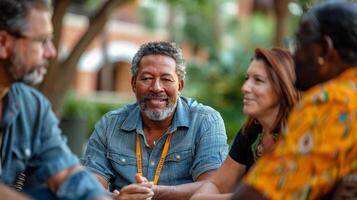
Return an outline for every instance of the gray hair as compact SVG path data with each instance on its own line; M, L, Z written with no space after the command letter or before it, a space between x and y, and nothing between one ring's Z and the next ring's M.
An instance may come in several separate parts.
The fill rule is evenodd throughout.
M139 69L139 65L142 58L147 55L163 55L168 56L174 59L176 64L176 72L178 76L179 80L184 80L186 72L186 68L185 61L184 61L181 49L174 43L172 42L167 42L161 41L159 42L151 42L141 45L139 50L138 51L134 56L132 63L131 69L132 75L133 77L137 77Z
M23 32L27 30L28 26L27 22L27 18L30 11L33 8L51 11L51 6L49 0L0 0L0 31L6 31L11 34L15 36L21 36Z

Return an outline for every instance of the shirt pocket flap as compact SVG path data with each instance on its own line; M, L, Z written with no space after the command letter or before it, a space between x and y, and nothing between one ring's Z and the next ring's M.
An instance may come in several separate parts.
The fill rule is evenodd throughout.
M113 162L117 163L121 165L136 165L136 157L131 156L123 154L114 153L112 152L108 152L107 154L107 158Z
M179 162L183 160L185 160L191 157L192 157L191 150L184 150L186 151L174 152L173 152L167 155L166 162Z
M31 156L31 150L28 148L14 148L13 151L13 158L16 158L22 160L26 160L30 158Z

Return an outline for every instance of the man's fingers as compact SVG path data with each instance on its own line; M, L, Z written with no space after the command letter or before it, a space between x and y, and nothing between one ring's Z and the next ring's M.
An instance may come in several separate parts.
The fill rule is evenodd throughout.
M151 182L143 182L145 183L141 183L140 186L146 187L151 189L152 188L154 184Z
M138 183L148 182L148 180L144 177L143 177L138 174L136 174L135 177L135 181Z
M134 194L123 196L119 195L119 198L117 199L122 200L128 199L132 200L133 199L138 200L142 200L151 199L153 197L154 193L152 191L151 193L143 194Z
M114 190L112 193L112 198L115 199L119 196L120 192L118 190Z
M151 184L147 183L143 183L141 184L133 184L123 187L121 191L120 190L120 194L127 194L144 193L149 193L153 191L150 188Z
M153 197L154 193L147 185L150 185L150 183L144 183L140 184L133 184L123 187L116 199L121 200L133 199L140 200L150 199Z

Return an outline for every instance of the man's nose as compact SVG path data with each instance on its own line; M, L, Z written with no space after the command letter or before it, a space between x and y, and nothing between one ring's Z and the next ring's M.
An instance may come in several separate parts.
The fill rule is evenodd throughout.
M48 41L44 46L44 56L46 59L50 59L55 58L55 57L57 53L56 49L52 41Z
M163 89L161 81L158 79L154 79L151 85L151 90L155 92L161 92Z

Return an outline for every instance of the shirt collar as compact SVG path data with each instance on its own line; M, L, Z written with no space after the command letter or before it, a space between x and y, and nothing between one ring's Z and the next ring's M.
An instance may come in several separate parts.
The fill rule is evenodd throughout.
M183 97L179 97L177 101L177 105L173 120L171 126L169 130L169 132L173 132L177 130L178 127L189 127L189 110L188 106ZM123 123L121 127L121 129L126 131L141 130L142 132L142 120L140 111L140 107L138 103L134 103L134 109L130 112Z
M11 123L12 121L16 119L16 117L19 113L20 105L19 99L21 98L17 95L19 95L16 89L16 85L18 84L13 84L9 90L5 97L4 105L3 120L2 125L6 126L6 125Z

